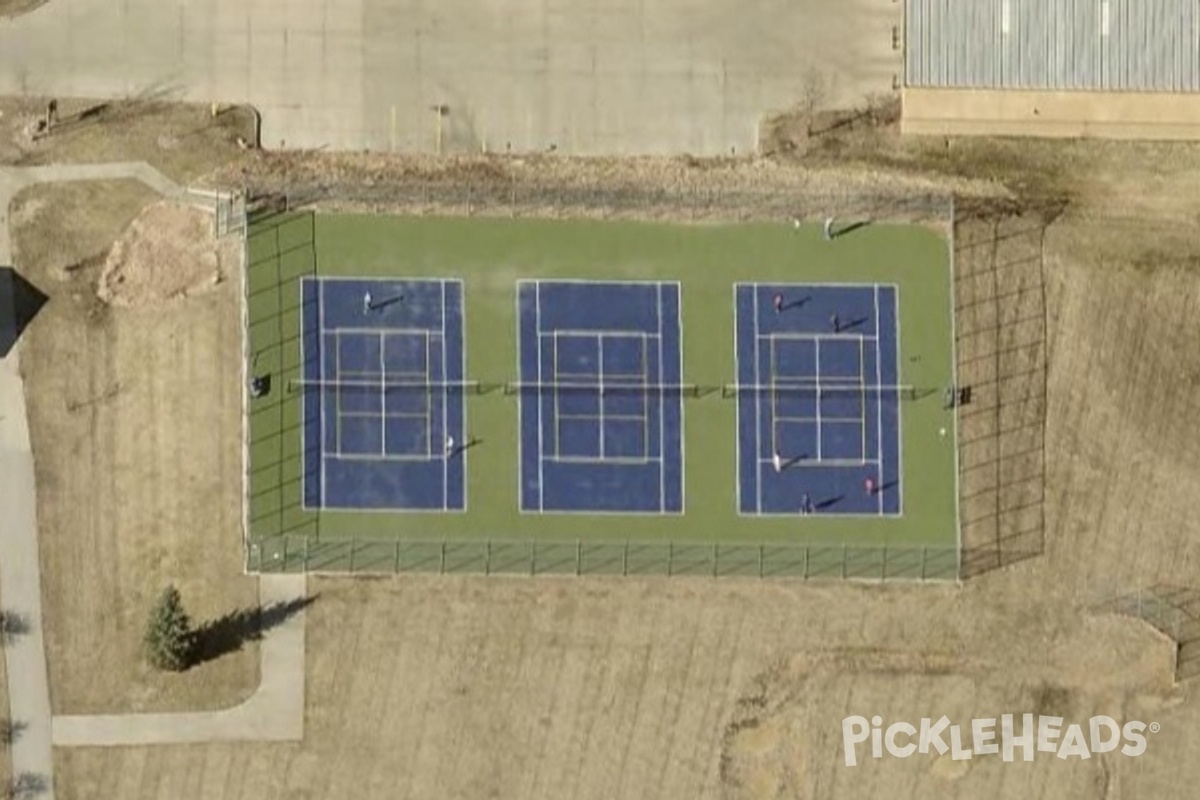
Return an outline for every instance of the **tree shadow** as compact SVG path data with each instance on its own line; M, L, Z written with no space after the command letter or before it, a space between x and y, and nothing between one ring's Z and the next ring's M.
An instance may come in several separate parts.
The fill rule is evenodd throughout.
M239 609L216 619L204 623L193 632L192 653L190 666L194 667L240 650L245 643L261 640L266 632L277 627L313 603L320 595L313 595L262 607Z
M24 772L14 777L10 791L8 796L15 800L31 800L46 793L50 787L49 779L40 773Z
M9 611L0 611L0 643L9 644L18 638L30 632L31 627L28 615Z
M28 723L21 721L17 721L5 719L0 722L0 743L6 745L10 745L19 740L21 736L28 728Z
M18 273L11 267L0 267L0 358L7 356L22 334L48 300L48 296Z

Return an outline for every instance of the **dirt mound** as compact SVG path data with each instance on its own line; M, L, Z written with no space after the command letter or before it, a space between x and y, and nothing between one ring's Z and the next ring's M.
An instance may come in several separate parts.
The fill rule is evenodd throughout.
M213 235L211 217L203 211L167 201L149 206L128 226L109 251L97 289L97 294L104 303L125 307L143 306L206 292L218 285L229 270L235 268L236 244L218 242Z

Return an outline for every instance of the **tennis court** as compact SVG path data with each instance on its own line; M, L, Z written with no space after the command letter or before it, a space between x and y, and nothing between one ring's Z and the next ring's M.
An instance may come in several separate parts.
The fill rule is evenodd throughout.
M408 510L462 511L466 509L464 372L463 289L460 281L335 278L304 278L302 283L302 348L303 378L289 388L304 393L304 505L311 509Z
M797 227L790 221L701 225L613 220L407 217L291 212L268 217L251 227L247 283L248 563L262 570L496 572L585 574L824 575L928 578L953 574L956 564L956 418L943 399L953 380L952 292L946 240L920 226L874 223L829 241L818 222Z
M739 511L743 514L843 514L898 515L902 513L900 449L900 388L898 377L898 294L893 285L775 284L738 284L735 288L736 328Z
M562 512L683 513L683 412L681 392L682 364L679 284L661 282L520 281L517 288L519 336L519 382L514 388L520 399L520 503L522 512Z

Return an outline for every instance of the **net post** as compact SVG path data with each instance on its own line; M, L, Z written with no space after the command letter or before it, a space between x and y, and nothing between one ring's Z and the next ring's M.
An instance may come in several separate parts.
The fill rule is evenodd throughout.
M714 542L713 547L713 577L716 578L719 574L719 543Z
M303 539L303 544L302 563L304 566L304 571L307 572L310 564L309 551L310 537L306 535ZM285 541L286 543L286 536Z
M764 577L764 555L765 545L760 544L758 548L758 576L760 579Z
M355 546L356 540L352 537L349 542L348 572L353 573L354 571L354 564Z
M401 543L398 538L395 543L394 573L400 573L401 569Z
M530 555L530 575L535 577L536 572L537 540L532 538L531 542Z
M804 544L803 551L803 570L802 575L806 581L809 577L809 546Z
M673 573L673 541L668 541L667 577L671 577Z
M921 551L921 570L920 574L922 582L927 579L927 564L928 560L927 555L927 546L922 546Z
M281 554L281 572L286 572L287 566L287 545L288 539L287 534L283 534L282 538L283 540L283 544ZM306 572L307 570L307 564L305 564Z
M446 574L446 548L447 544L445 539L443 539L440 546L440 574Z
M576 575L578 578L582 573L582 559L583 555L582 550L582 540L577 540L576 547Z
M843 544L842 573L842 577L844 580L847 576L848 568L848 546L845 544Z
M626 540L623 547L622 564L622 575L627 577L628 573L629 540Z
M882 553L883 557L882 560L880 581L886 581L888 576L888 558L887 545L885 541L882 547Z
M485 540L485 568L484 572L485 576L490 575L491 553L491 543L490 538Z

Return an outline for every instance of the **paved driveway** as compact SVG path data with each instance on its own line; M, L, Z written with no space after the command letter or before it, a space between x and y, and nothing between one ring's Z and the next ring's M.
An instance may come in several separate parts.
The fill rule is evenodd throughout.
M869 92L889 90L901 56L891 48L891 26L899 24L901 4L888 0L52 0L36 13L0 24L0 93L111 97L162 92L191 99L254 103L264 114L264 145L412 151L543 150L590 154L744 153L754 148L760 113L796 101L806 72L814 66L832 78L837 98L853 102Z

